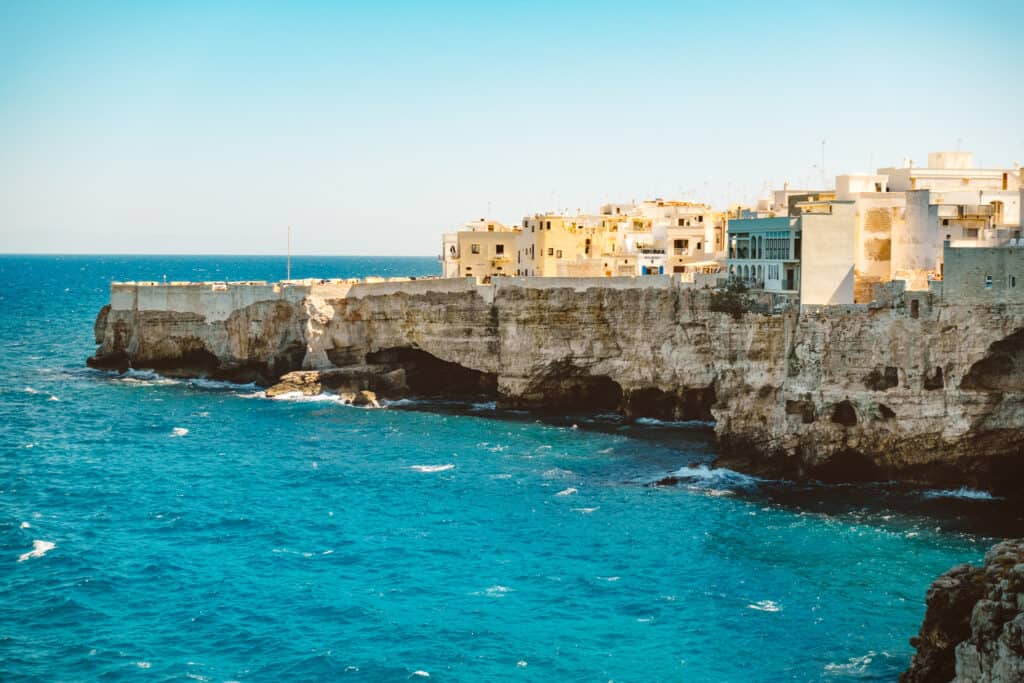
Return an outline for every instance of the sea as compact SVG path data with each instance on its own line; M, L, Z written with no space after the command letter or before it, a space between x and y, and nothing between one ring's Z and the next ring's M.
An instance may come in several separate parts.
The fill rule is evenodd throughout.
M716 453L710 424L625 421L615 415L540 415L499 410L493 402L397 402L375 410L344 405L334 397L266 399L257 386L168 378L140 370L121 375L87 369L84 361L95 349L93 324L114 280L275 280L285 276L284 257L190 256L1 256L0 275L0 681L893 681L908 664L930 581L959 562L977 562L1000 537L1024 535L1021 504L971 490L920 490L889 484L837 486L762 480L708 466ZM431 258L294 257L292 277L346 277L436 274L439 263ZM673 473L675 486L653 485Z

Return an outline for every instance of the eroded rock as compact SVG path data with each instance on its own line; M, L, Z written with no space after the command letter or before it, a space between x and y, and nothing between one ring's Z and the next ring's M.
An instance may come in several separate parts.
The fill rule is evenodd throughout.
M933 583L926 595L927 612L918 635L910 640L916 651L908 670L901 675L900 683L930 683L934 681L953 681L957 683L1006 683L1024 681L1024 540L1010 540L996 545L986 554L983 567L960 565L946 572Z

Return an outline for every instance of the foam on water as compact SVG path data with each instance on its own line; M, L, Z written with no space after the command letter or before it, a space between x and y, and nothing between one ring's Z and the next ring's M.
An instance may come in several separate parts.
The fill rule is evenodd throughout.
M685 481L698 488L704 489L710 492L717 492L717 495L728 495L723 492L739 489L749 489L756 488L760 479L725 468L712 468L705 465L700 465L695 467L684 467L672 472L669 476Z
M433 465L413 465L408 468L418 472L431 473L441 472L453 469L455 465L450 463L449 464Z
M662 420L655 418L645 417L635 419L635 423L640 425L672 427L681 428L714 428L715 424L714 421L708 421L692 420L680 421Z
M989 501L997 499L992 494L986 491L973 489L966 487L962 487L958 489L938 490L931 490L923 492L923 495L928 498L957 498L971 500L980 500Z
M762 600L757 602L746 605L750 609L758 611L771 612L778 612L783 609L776 602L769 600Z
M174 427L170 436L173 437L184 437L189 433L189 429L181 427Z
M33 540L33 550L20 555L17 561L21 563L30 559L43 557L48 552L56 547L55 543L42 540Z
M578 490L574 487L570 487L562 490L555 494L557 496L568 496L573 495L578 493Z

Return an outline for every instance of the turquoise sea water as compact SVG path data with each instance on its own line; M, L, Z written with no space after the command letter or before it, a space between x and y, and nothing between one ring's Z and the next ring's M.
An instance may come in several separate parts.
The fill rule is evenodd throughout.
M926 587L957 561L978 560L994 535L1021 533L1019 514L1008 503L875 486L829 488L756 481L731 473L688 468L679 487L651 487L650 482L714 455L706 426L623 425L612 417L549 419L497 412L490 404L398 405L376 411L347 407L330 400L266 400L252 387L170 380L142 372L119 377L83 367L93 349L92 324L113 279L237 279L281 277L282 259L225 257L7 257L0 262L0 680L423 681L557 680L562 681L803 681L893 680L910 659L908 639L919 627ZM292 275L304 277L435 273L433 259L296 258Z

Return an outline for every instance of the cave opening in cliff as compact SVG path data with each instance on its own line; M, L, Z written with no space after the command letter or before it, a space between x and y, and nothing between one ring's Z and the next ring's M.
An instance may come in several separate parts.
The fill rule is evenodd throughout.
M648 417L664 420L685 420L714 421L711 409L716 399L714 384L705 387L685 388L675 391L666 391L652 387L631 391L624 398L622 409L629 418Z
M423 350L409 347L394 347L366 354L366 362L371 365L380 365L404 368L406 382L409 392L417 396L462 398L467 397L484 397L493 398L497 396L497 378L495 374L478 371L453 362L445 361Z
M837 453L824 462L812 468L809 473L809 477L828 483L859 482L880 481L883 477L883 471L870 457L856 450L848 449Z
M611 412L621 410L624 393L620 385L606 375L590 374L586 368L577 367L568 362L556 362L548 365L543 373L537 376L519 396L505 398L505 405L536 410L569 413Z
M1024 391L1024 329L1020 329L1012 334L991 344L985 357L973 364L961 382L960 388L965 390L986 391Z

